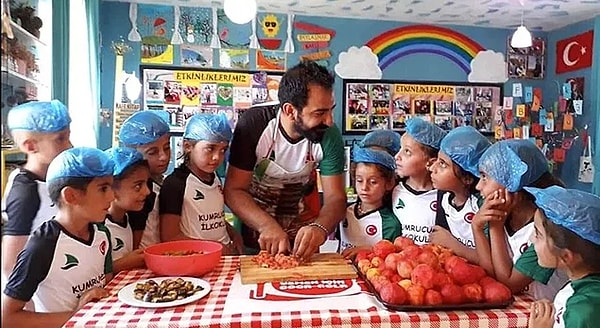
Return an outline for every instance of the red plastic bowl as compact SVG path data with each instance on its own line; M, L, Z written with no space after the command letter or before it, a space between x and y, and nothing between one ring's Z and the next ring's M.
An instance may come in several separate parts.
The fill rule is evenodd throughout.
M223 247L221 243L211 241L195 240L183 240L181 241L175 241L156 244L148 247L144 251L144 258L147 267L158 275L169 276L191 276L200 277L212 271L220 261ZM163 255L168 252L174 252L176 251L202 251L202 254L197 254L181 256Z

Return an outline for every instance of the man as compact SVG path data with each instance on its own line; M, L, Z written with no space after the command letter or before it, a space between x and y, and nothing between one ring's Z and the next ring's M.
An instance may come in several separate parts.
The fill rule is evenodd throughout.
M340 131L333 123L333 111L335 104L333 90L334 76L323 67L307 60L291 68L284 75L280 83L278 94L280 105L251 108L241 116L236 126L231 146L229 163L224 190L226 203L243 222L242 231L245 245L253 251L266 250L273 254L291 251L294 255L307 259L317 251L345 214L346 200L343 177L344 149ZM323 204L322 209L316 185L316 172L317 164L320 170L323 189Z

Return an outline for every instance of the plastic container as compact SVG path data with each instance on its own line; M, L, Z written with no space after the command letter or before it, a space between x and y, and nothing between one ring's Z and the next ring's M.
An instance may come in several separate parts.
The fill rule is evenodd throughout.
M146 266L156 274L163 276L185 276L200 277L212 271L220 261L223 245L220 243L212 241L194 240L183 240L157 244L147 247L144 251L144 257ZM166 253L179 252L188 252L190 251L202 252L202 254L182 255L166 255Z

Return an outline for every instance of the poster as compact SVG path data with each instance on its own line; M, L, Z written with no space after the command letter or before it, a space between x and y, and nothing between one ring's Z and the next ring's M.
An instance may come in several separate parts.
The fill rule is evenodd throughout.
M140 104L124 103L116 103L113 113L113 141L112 146L114 147L119 145L119 141L118 137L120 130L120 128L124 121L136 112L140 110Z
M210 67L213 67L213 49L209 46L197 45L185 44L180 45L181 55L181 64L185 66Z
M256 49L256 68L262 70L275 71L279 71L284 72L286 69L286 53L283 51L278 51L264 50Z
M510 39L509 37L507 47L508 51L507 56L508 78L533 79L544 79L545 67L546 41L542 38L533 38L532 46L527 48L514 48L510 46Z
M166 110L169 114L169 121L172 132L183 132L186 120L195 113L223 113L227 116L231 126L234 127L240 115L251 106L269 101L277 100L277 93L281 76L276 73L207 69L185 66L164 68L147 65L141 65L143 90L142 110Z
M496 84L424 83L416 83L396 81L380 81L374 82L366 80L344 80L344 101L343 130L344 134L363 134L376 129L390 129L402 131L406 128L406 120L412 117L418 117L435 124L446 130L450 130L457 126L472 125L483 133L493 133L495 125L494 117L496 108L502 105L502 87Z
M173 47L170 41L172 36L174 11L172 6L159 6L144 4L138 4L137 27L142 37L141 48L141 63L164 64L173 64Z
M229 69L236 69L245 70L249 68L249 49L220 49L219 52L220 53L219 60L219 67Z

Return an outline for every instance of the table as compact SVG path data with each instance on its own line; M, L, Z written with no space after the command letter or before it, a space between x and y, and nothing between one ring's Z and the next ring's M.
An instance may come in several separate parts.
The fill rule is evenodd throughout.
M224 314L223 310L232 281L239 268L239 257L223 257L220 263L213 272L202 278L212 285L211 293L199 301L175 308L145 309L132 307L119 301L116 295L121 288L140 279L150 278L154 276L150 270L135 270L120 273L106 286L112 296L98 302L88 304L74 315L64 326L69 327L205 327L209 328L226 327L390 327L415 328L440 327L527 327L531 299L517 296L515 302L507 309L468 311L431 312L398 312L390 311L378 306L373 306L365 310L322 310L316 309L282 312L270 312L267 308L261 313Z

